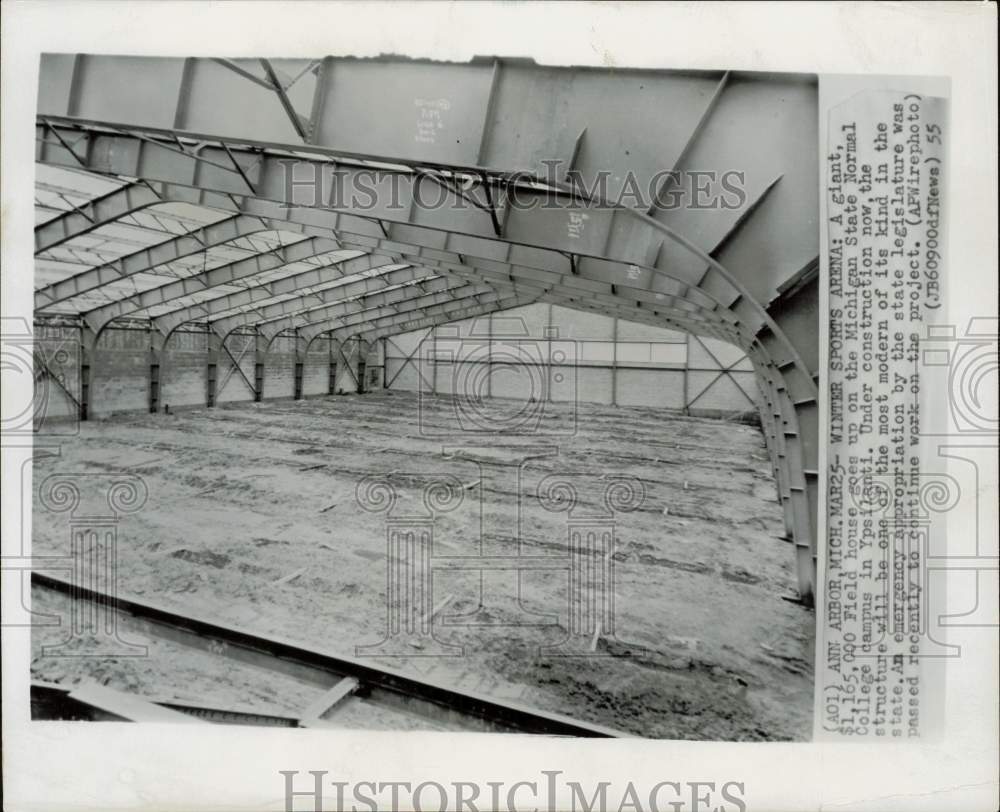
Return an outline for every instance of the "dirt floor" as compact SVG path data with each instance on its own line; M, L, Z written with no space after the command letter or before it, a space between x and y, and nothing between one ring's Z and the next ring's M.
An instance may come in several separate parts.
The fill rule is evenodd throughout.
M148 486L147 503L118 523L118 576L120 593L348 656L386 637L387 524L421 512L427 482L453 476L463 502L433 521L433 595L435 640L405 642L403 656L378 656L378 661L426 678L649 737L714 740L802 740L810 737L814 614L785 597L794 595L793 547L783 540L781 513L761 433L751 426L645 409L549 404L536 437L452 437L453 400L384 390L367 395L229 406L83 423L79 435L65 442L58 457L39 457L35 463L34 555L66 555L70 548L68 515L42 507L37 494L49 474L135 474ZM69 684L86 679L142 695L292 716L317 694L317 690L213 660L149 640L149 656L105 658L42 656L41 644L58 642L65 632L45 627L33 635L32 678ZM608 519L602 494L619 475L638 477L645 491L637 510L614 513L614 630L602 629L578 657L550 656L567 633L570 596L567 571L550 563L566 553L569 527ZM436 563L477 555L518 555L548 556L550 567L521 572L439 569ZM387 477L397 496L390 513L365 512L356 499L366 477ZM577 495L574 511L548 511L536 496L552 475L571 484ZM93 505L107 477L80 477ZM498 399L476 407L502 416L511 404ZM430 656L443 643L454 656Z

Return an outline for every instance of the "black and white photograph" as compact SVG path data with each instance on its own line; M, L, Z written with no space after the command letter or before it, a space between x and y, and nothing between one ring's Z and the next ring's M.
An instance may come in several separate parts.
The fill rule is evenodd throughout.
M33 574L34 610L76 621L33 630L32 697L39 718L172 718L393 729L493 730L751 741L807 739L811 728L818 372L817 77L731 71L693 72L555 68L499 57L458 64L386 58L305 60L126 57L81 54L43 56L37 121L35 313L36 423L39 437L58 436L61 454L34 462L33 553L71 560L80 583L46 572ZM302 670L287 673L290 649L301 650Z
M747 765L761 759L804 776L852 747L869 769L879 755L948 740L955 669L988 661L996 628L996 303L954 304L966 284L956 260L957 115L966 89L929 62L925 71L835 70L819 55L811 63L706 47L697 59L623 44L640 28L641 4L13 4L38 47L20 81L29 100L12 117L5 58L4 176L15 136L20 163L16 197L4 182L4 714L15 705L38 742L98 742L120 754L146 739L191 748L175 788L153 757L137 768L106 764L116 789L92 774L85 795L112 808L756 810L841 801L828 777L776 801ZM265 777L225 801L193 795L197 763L208 770L232 742L271 754L224 763ZM706 772L683 758L652 780L654 753L688 753L686 742L765 746ZM111 43L39 27L57 11L123 13ZM589 46L541 47L543 25L591 13ZM318 20L400 15L353 46ZM686 4L649 5L651 20L699 24ZM996 784L969 781L954 797L978 806ZM564 773L566 747L606 766ZM378 769L346 766L385 743ZM915 4L929 17L979 4ZM176 11L173 47L154 29ZM21 791L19 809L55 808ZM994 188L996 103L981 113L992 122ZM712 20L737 4L705 4Z

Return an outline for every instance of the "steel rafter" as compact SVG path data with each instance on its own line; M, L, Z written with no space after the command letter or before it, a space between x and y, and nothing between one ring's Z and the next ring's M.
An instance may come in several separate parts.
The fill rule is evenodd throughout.
M479 256L476 248L461 244L462 254L450 249L450 240L443 249L397 239L387 239L380 229L375 237L371 223L363 219L342 214L327 215L326 222L314 215L327 213L298 208L287 208L268 201L248 200L226 195L190 194L192 190L172 184L155 184L156 195L145 200L145 205L152 206L171 201L194 202L227 210L249 211L275 229L315 235L324 234L341 240L345 248L396 253L402 260L425 264L432 258L464 263L510 275L547 282L561 279L575 288L596 282L605 291L611 291L610 283L599 281L600 274L573 274L568 271L563 255L551 252L548 258L537 250L530 256L513 256L517 264L498 260L496 250L489 250L486 256ZM665 305L676 301L681 308L703 307L711 310L719 304L713 297L678 281L669 279L669 271L664 271L664 283L656 293L646 290L629 290L630 295L638 300L655 301ZM435 239L435 235L421 234L422 242ZM121 217L125 208L120 206L115 213ZM123 203L133 202L132 194Z
M481 285L468 284L457 288L429 294L395 304L371 307L337 319L335 324L331 324L329 319L299 328L295 333L309 344L316 338L324 334L349 328L353 329L373 323L382 323L382 319L393 318L404 320L414 318L414 313L420 316L449 311L454 306L464 306L517 299L521 302L537 300L542 294L538 291L524 291L514 288L503 291L496 291Z
M285 318L306 310L318 308L344 297L366 291L372 292L390 285L417 282L434 278L427 270L406 266L400 266L374 254L341 261L337 264L307 271L207 300L152 318L151 323L166 336L185 323L193 321L209 321L224 334L239 328ZM375 275L351 282L338 284L337 280L370 270ZM279 296L299 293L296 297L259 305L254 303ZM333 285L317 290L310 290L312 285ZM242 307L249 309L236 313L231 312ZM329 272L334 267L339 271L332 276Z
M405 287L382 291L387 285L372 284L375 280L364 279L327 291L332 294L327 301L311 309L302 310L279 316L280 304L266 314L267 317L256 323L257 332L270 339L279 333L333 320L345 313L360 312L372 306L405 306L419 301L421 297L446 292L457 294L464 289L474 289L479 292L496 292L497 288L450 277L436 277L423 280L416 284L409 284ZM240 319L231 318L212 322L212 328L223 334L243 325ZM405 269L401 272L390 271L389 278L398 273L413 274L413 269Z
M664 237L673 240L697 256L703 264L681 280L722 301L750 331L777 330L761 306L714 259L685 238L653 220L628 210L573 204L567 207L542 208L546 195L530 189L524 192L533 202L531 211L512 211L507 218L504 241L494 239L488 223L467 219L457 222L453 212L419 210L420 228L433 234L431 248L438 248L451 237L454 249L462 254L462 243L485 252L495 243L503 253L497 258L511 261L504 243L580 257L577 273L583 277L585 260L595 261L593 276L609 285L648 291L652 277L665 275L662 270L650 266ZM184 163L177 164L172 149L162 153L155 142L132 139L130 148L119 140L132 137L87 132L80 139L95 139L85 154L106 156L88 165L97 172L130 175L152 173L154 180L195 182ZM305 166L317 176L329 175L331 167L323 162L254 153L244 155L262 195L285 205L312 206L320 202L313 198L305 201L285 179L296 174L296 166ZM404 239L414 239L411 209L403 205L400 211L392 209L380 212L381 221L403 227ZM585 246L574 241L578 239L567 227L580 217L594 221L594 235ZM45 139L39 145L38 157L41 162L66 160L64 146ZM412 203L414 190L427 179L406 174L400 176L404 196ZM224 176L206 176L218 192L231 191ZM387 226L387 239L393 238L392 226Z
M163 285L142 291L86 312L82 316L90 328L98 335L113 319L220 285L231 284L241 279L340 250L341 246L336 240L314 237L284 246L276 247L270 251L210 269L201 273L183 277Z
M276 230L273 226L255 216L238 215L126 255L105 264L74 275L35 291L34 298L35 311L39 311L77 295L89 292L110 283L118 282L160 266L257 233Z

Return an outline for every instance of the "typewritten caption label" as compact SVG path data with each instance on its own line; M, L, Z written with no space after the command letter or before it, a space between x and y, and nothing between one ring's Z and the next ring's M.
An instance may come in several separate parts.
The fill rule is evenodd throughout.
M928 527L921 519L921 404L930 395L921 388L920 342L943 309L943 237L941 219L944 180L946 100L899 92L864 92L830 111L826 163L829 266L828 291L829 322L827 456L827 548L819 674L822 709L818 738L869 737L908 739L921 736L922 653L926 632L925 557Z

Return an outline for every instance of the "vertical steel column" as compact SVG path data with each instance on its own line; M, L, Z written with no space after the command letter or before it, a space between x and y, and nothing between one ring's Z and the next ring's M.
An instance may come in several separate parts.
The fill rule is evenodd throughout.
M268 347L267 343L261 350L261 337L259 333L255 331L253 339L254 343L254 356L255 354L253 397L255 402L261 402L263 398L264 378L266 370L266 356Z
M432 375L432 394L437 394L437 381L438 377L437 362L437 327L435 326L431 328L432 344L431 356Z
M494 335L493 313L491 312L488 317L488 328L487 347L488 351L487 356L487 364L488 368L487 381L487 394L491 399L493 395L493 373L494 369L493 358L493 333Z
M216 393L217 374L219 355L221 350L222 338L210 329L208 336L207 358L206 369L206 406L213 407L216 405Z
M162 382L165 375L163 367L163 361L166 357L165 349L166 339L159 331L150 329L148 333L149 345L149 368L150 372L149 409L150 413L157 413L162 399Z
M383 336L380 340L381 348L382 376L382 389L388 388L387 381L388 381L387 368L387 338Z
M95 370L97 336L88 326L81 326L80 331L80 420L84 421L89 419Z
M546 360L546 399L549 403L553 402L552 393L552 328L553 306L550 301L548 308L545 333L546 339L546 349L547 353Z
M618 406L617 389L618 378L617 373L617 356L619 329L619 321L618 317L613 317L613 339L612 343L613 349L613 355L611 367L611 405Z
M333 351L334 339L328 337L326 340L327 362L329 366L330 379L327 383L327 395L337 395L337 357Z
M363 346L363 341L360 336L356 336L358 357L357 362L357 393L362 394L366 393L367 353Z
M692 335L686 332L685 337L685 359L683 371L683 413L690 416L690 410L689 406L690 398L689 382L690 352Z

